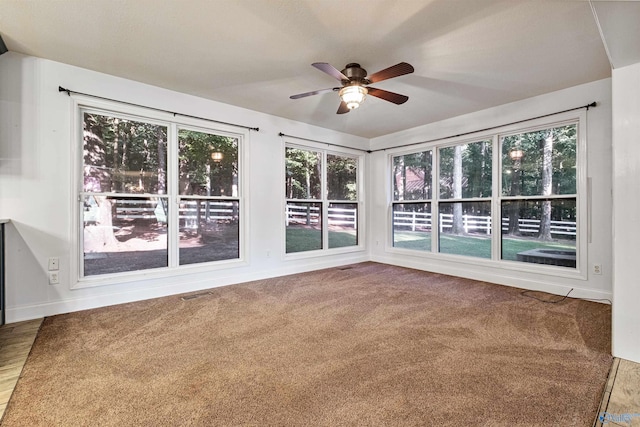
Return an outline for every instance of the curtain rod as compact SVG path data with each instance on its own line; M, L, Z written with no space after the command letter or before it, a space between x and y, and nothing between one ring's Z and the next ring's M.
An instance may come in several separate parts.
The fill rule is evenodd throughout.
M129 102L117 100L96 95L88 94L67 89L60 86L58 87L59 92L66 92L70 97L72 93L75 94L86 96L118 103L134 106L156 111L173 114L174 117L179 116L196 119L207 121L219 124L227 125L237 127L255 131L259 131L259 127L252 127L244 125L235 124L222 121L190 115L186 114L178 113L171 111L153 107L146 106Z
M316 140L290 135L280 132L278 135L281 137L285 136L288 137L306 141L329 145L329 146L333 146L345 148L349 149L364 152L369 153L373 152L370 150L366 150L358 148L351 147L343 145Z
M598 103L594 102L578 107L576 107L553 113L542 115L535 117L512 122L500 125L488 127L483 129L462 133L445 137L437 138L429 140L411 143L373 150L366 151L369 153L377 152L423 144L459 137L495 129L507 126L521 123L554 115L586 108L588 112L590 107L596 107Z

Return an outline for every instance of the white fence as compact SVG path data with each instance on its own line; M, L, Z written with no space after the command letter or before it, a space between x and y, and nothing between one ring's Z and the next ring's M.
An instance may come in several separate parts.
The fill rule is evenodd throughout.
M132 219L137 219L156 220L159 222L167 222L166 209L160 200L136 199L112 199L115 206L115 214L114 219L119 219L123 220ZM238 213L236 208L234 208L234 202L210 202L208 206L200 209L209 220L232 220L237 218ZM190 228L197 228L197 210L199 201L191 200L193 201L181 201L179 209L179 219L185 221L185 227ZM98 206L94 199L90 198L85 208L84 215L84 222L93 223L97 222L98 216Z
M160 222L166 222L166 213L161 201L143 200L125 200L119 199L116 203L116 219L155 219ZM432 213L394 211L393 216L393 222L394 228L401 227L411 231L422 230L432 230ZM291 223L297 224L316 225L320 222L320 208L316 206L304 206L287 204L285 220L287 226ZM329 207L327 212L329 224L357 229L357 209L349 209ZM491 216L484 216L462 215L463 227L466 233L482 233L487 235L491 234ZM234 207L234 202L210 202L206 214L209 219L220 220L231 220L237 218L237 211ZM185 226L197 228L197 201L187 201L180 204L179 218L185 221ZM566 221L551 221L551 235L576 236L576 222ZM538 235L541 220L532 219L519 219L519 230L521 234ZM440 232L445 232L453 228L453 214L440 214L439 227ZM90 204L85 210L85 222L95 222L97 218L97 204ZM509 218L502 218L502 230L507 232L509 224Z
M285 219L287 227L292 223L297 224L316 225L320 222L320 208L316 206L303 206L286 204L286 211ZM349 209L331 207L327 208L328 222L331 225L339 225L351 228L357 228L357 209Z
M432 213L394 211L393 220L394 227L405 227L409 230L413 231L432 228ZM463 227L466 233L473 232L478 232L489 235L491 230L491 216L481 216L463 215ZM551 221L551 234L576 236L576 222L564 221ZM519 229L521 234L527 234L534 235L539 234L540 220L532 219L519 219ZM441 233L453 228L453 214L440 214L439 229ZM502 218L502 230L507 232L509 224L509 218Z

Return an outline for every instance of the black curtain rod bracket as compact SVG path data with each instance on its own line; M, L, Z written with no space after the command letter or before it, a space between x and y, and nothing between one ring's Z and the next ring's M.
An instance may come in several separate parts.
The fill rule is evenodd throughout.
M258 132L260 128L256 127L253 127L237 124L201 117L185 114L175 112L158 108L146 106L129 102L116 100L96 95L88 94L67 89L61 86L58 87L59 92L64 92L68 95L75 94L118 103L138 107L140 107L151 110L166 113L173 114L174 118L178 116L202 120L214 123L237 127Z

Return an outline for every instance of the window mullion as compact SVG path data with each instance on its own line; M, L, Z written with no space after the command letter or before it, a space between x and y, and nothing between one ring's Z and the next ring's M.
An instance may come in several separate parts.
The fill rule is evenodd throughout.
M431 253L438 253L439 249L439 211L440 189L440 183L439 179L440 169L440 149L434 147L432 151L432 183L431 220Z
M501 148L499 142L499 135L494 135L492 139L492 162L493 166L492 175L492 237L491 245L492 247L492 260L497 260L501 259L502 212L501 211L502 163Z
M179 223L179 198L177 197L178 189L178 148L177 125L172 123L169 128L167 146L167 175L168 213L168 255L169 267L174 269L178 264L178 243L179 239L178 235Z
M329 204L328 199L329 197L328 192L327 159L327 154L326 150L322 150L321 179L321 198L322 226L322 249L325 250L329 248L328 235L328 205Z

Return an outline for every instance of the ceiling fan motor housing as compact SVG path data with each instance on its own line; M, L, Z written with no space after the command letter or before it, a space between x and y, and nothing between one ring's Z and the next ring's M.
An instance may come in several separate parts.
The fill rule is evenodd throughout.
M357 84L371 84L366 78L368 72L357 63L348 63L341 73L350 79L347 81L343 81L343 84L350 84L348 83Z

